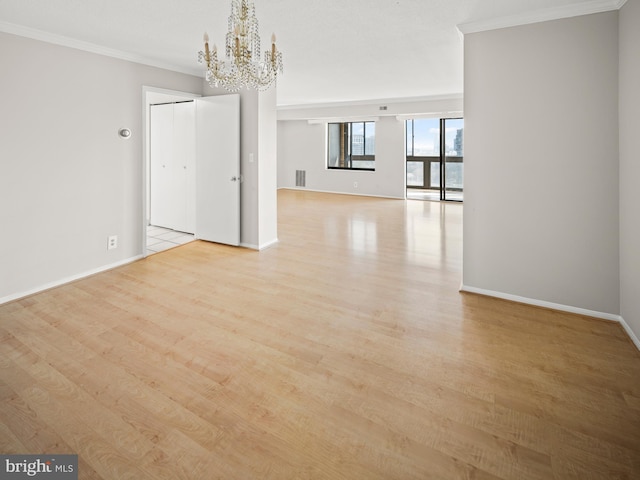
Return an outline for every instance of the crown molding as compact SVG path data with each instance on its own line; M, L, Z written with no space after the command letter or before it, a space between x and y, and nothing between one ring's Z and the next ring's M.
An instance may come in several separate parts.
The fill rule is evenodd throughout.
M75 49L144 65L195 76L203 77L202 72L198 69L193 69L185 68L161 62L138 55L106 47L35 29L2 21L0 21L0 32L6 33L28 38Z
M618 10L625 4L627 0L592 0L586 2L549 8L521 14L466 23L457 25L458 30L464 35L468 34L536 23L591 14L600 13L609 11Z

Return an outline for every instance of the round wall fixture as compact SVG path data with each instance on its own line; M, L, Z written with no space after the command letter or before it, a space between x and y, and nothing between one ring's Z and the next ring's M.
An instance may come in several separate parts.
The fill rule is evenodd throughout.
M121 128L118 130L118 134L121 138L125 139L129 139L131 137L132 133L130 129L126 128Z

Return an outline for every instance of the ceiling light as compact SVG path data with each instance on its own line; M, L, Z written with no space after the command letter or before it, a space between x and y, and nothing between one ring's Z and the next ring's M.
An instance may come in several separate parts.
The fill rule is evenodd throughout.
M255 7L252 0L231 0L231 14L228 21L229 30L226 35L225 50L225 59L219 60L215 43L212 50L209 49L209 39L207 33L204 34L204 51L198 52L198 62L206 65L206 79L212 87L220 86L229 91L237 91L243 88L266 90L275 82L278 73L283 73L282 53L277 50L275 33L271 38L271 49L264 52L264 60L260 61L260 38L258 32L258 21L255 15Z

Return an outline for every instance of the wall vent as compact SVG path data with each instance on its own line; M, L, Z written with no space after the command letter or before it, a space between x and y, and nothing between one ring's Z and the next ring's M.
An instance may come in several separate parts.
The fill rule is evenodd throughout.
M305 187L306 185L306 171L304 170L296 170L296 181L295 185L298 187Z

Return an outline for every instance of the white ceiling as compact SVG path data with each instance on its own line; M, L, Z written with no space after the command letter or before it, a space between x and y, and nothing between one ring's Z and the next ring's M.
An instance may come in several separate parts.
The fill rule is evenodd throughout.
M612 9L625 0L255 0L264 51L272 32L277 33L279 50L283 51L285 72L278 82L278 105L288 105L424 97L461 94L463 89L463 41L456 25L469 24L468 29L505 25ZM203 72L196 60L197 51L202 49L202 32L208 31L212 43L223 44L231 0L0 0L0 30L99 51L202 76Z

